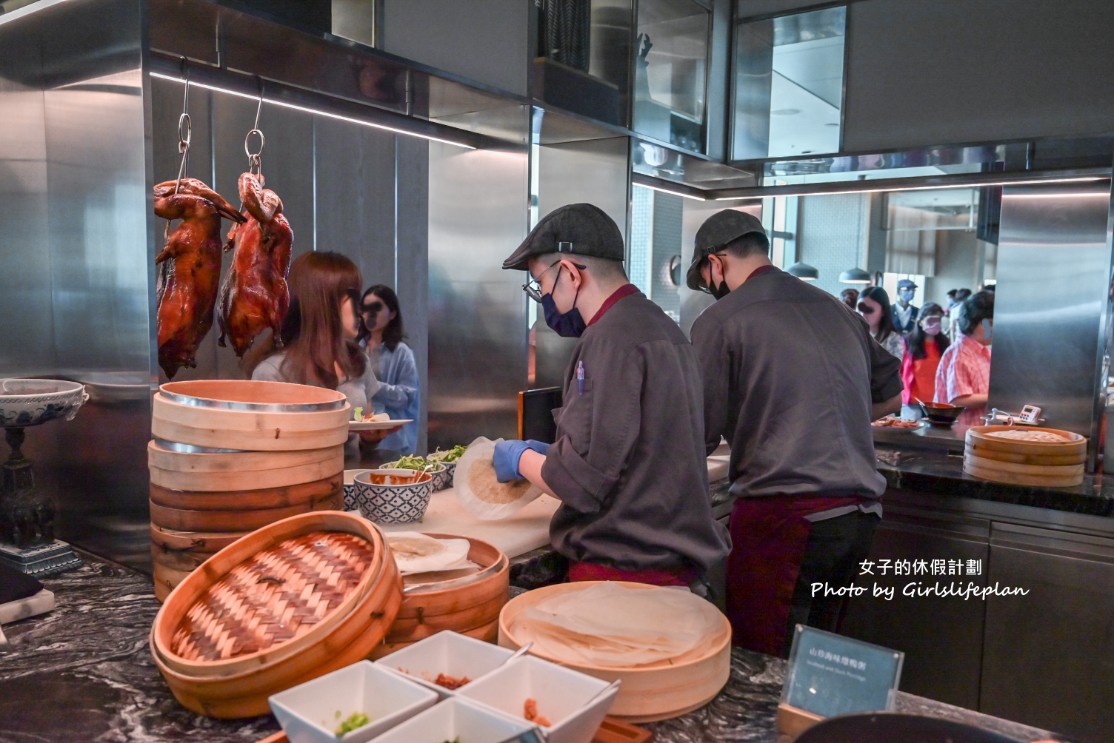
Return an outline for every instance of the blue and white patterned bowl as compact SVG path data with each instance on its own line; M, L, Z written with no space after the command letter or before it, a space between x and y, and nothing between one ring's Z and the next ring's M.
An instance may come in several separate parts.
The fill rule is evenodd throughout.
M7 378L0 380L0 426L22 427L36 425L59 418L71 421L88 397L83 384L63 380Z
M364 517L378 523L411 523L422 519L428 507L433 489L433 479L430 473L420 473L418 483L388 484L384 480L403 477L406 482L417 474L414 470L400 469L378 469L357 473L354 479L356 504Z

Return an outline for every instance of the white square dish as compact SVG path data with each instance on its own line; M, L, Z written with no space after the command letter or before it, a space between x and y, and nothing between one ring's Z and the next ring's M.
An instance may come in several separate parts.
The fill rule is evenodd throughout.
M458 696L441 702L410 719L375 739L375 743L437 743L459 739L462 743L503 741L534 730L536 726L520 718L515 719Z
M400 675L388 671L364 660L271 696L267 701L291 743L364 743L436 703L439 697L435 692ZM353 713L365 713L370 719L368 724L340 736L335 733L337 727Z
M454 691L435 683L440 673L459 679L468 678L469 684L500 667L514 654L511 650L451 631L443 631L380 658L375 662L437 691L441 696L450 696ZM466 688L467 683L458 688Z
M535 699L537 714L546 717L550 724L541 726L549 743L590 743L609 709L618 691L618 681L613 684L532 656L525 655L511 661L495 671L461 689L457 697L471 699L507 714L524 720L526 699Z

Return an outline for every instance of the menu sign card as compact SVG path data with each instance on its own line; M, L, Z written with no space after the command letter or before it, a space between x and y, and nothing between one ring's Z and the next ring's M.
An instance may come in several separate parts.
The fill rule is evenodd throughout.
M892 709L893 695L898 685L904 654L889 649L797 624L789 662L789 668L782 695L782 703L825 717L842 714Z

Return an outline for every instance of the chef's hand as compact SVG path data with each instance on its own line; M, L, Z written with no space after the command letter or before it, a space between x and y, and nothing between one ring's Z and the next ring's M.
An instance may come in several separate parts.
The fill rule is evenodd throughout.
M523 478L518 468L520 457L528 449L539 453L544 456L549 448L549 444L533 440L505 440L496 444L493 456L493 464L498 482L507 482Z
M376 445L391 434L401 430L402 425L384 429L365 430L357 432L360 439L361 444L371 446Z

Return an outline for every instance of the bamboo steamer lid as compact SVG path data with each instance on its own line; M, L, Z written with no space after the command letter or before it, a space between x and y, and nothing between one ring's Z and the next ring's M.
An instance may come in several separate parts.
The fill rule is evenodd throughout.
M385 540L376 527L359 517L337 511L324 511L292 516L259 529L225 547L184 578L169 596L157 615L150 634L153 658L179 701L192 710L212 716L237 717L265 714L269 695L367 656L382 641L402 602L402 582Z
M606 681L622 680L609 714L626 722L646 722L673 718L699 708L714 698L728 681L730 673L731 627L726 617L719 614L717 630L705 636L696 650L686 654L685 660L677 661L672 659L637 667L617 668L571 662L542 655L533 649L530 653ZM551 597L585 589L601 583L595 580L547 586L524 593L510 600L502 609L499 619L499 645L514 649L521 647L523 643L514 633L515 621L521 612ZM611 584L633 589L671 590L634 582L614 581ZM705 602L701 598L688 594L696 601Z
M978 478L1004 483L1042 487L1068 487L1081 484L1083 480L1087 441L1085 437L1070 431L1042 427L991 425L970 427L965 436L964 472ZM1057 440L1031 440L1023 436L1031 436Z
M153 398L152 432L155 437L168 441L203 447L255 451L285 451L321 448L345 443L348 436L347 422L352 412L343 393L311 386L273 382L226 380L197 380L163 384Z
M431 537L445 539L467 539L469 543L468 559L481 567L476 574L455 579L407 585L404 589L402 605L382 644L376 647L372 657L378 658L444 630L450 630L492 642L497 639L499 614L509 597L509 560L505 554L489 543L469 537L430 533Z

